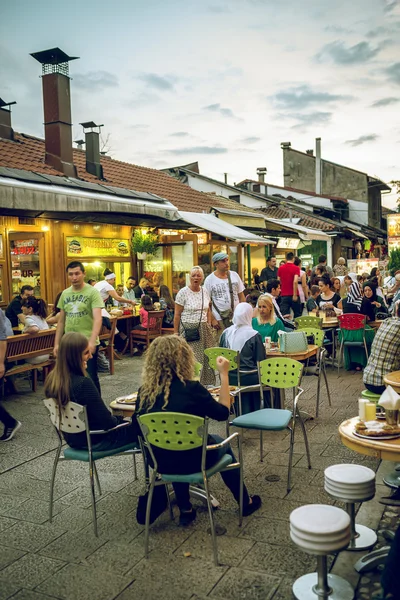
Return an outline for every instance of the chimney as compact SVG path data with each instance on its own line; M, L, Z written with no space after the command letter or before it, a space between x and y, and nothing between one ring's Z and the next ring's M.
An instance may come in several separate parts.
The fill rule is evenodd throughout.
M261 168L257 168L258 181L261 183L265 183L265 176L267 172L267 168L265 167L259 167Z
M11 108L5 108L16 104L16 101L7 103L0 98L0 138L14 140L14 132L11 125Z
M69 62L78 58L69 56L57 47L31 54L32 57L42 64L42 81L44 112L45 140L45 163L67 176L77 177L77 172L73 162L71 112L69 66Z
M97 177L99 179L104 179L103 174L103 169L100 162L100 146L99 142L100 134L100 130L103 125L97 125L92 121L80 123L84 129L86 150L86 171ZM94 127L98 129L98 131L93 131Z
M315 175L315 190L316 194L320 195L322 193L321 176L321 138L316 138L316 153L315 170L316 168Z
M228 174L226 171L224 174L224 183L226 184L228 183L228 179L227 178Z
M314 150L312 149L307 149L306 152L306 154L310 156L314 156Z
M81 139L77 140L76 139L74 143L77 145L77 149L83 150L83 147L85 143L85 140Z

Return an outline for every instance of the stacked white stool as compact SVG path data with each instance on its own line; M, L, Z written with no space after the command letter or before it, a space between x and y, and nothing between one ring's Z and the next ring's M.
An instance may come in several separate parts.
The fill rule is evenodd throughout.
M350 517L351 525L351 538L348 550L360 550L372 547L377 542L377 537L374 531L366 526L360 525L355 523L355 503L368 501L374 497L375 493L375 475L374 471L367 467L353 464L338 464L325 469L325 491L332 497L346 503L346 509Z
M317 572L305 575L296 580L293 586L293 594L297 600L352 600L354 596L354 591L351 585L344 579L336 575L328 574L327 563L327 555L338 552L347 547L351 536L349 515L343 510L333 506L317 504L311 504L295 509L290 516L290 535L293 542L304 551L317 557Z

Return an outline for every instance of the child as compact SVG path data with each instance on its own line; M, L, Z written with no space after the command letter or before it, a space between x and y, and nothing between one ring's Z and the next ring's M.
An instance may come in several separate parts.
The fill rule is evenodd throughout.
M266 337L271 337L272 342L278 342L278 331L285 331L285 328L281 320L275 316L275 312L273 302L269 295L263 294L258 299L257 305L258 315L257 317L253 317L252 322L252 328L260 333L263 343Z
M141 296L141 304L139 312L140 318L140 324L135 326L134 329L146 330L148 326L148 312L154 310L153 303L149 295L145 294ZM155 326L155 319L150 319L150 328Z
M310 291L311 295L309 299L307 301L306 306L308 313L309 313L318 308L316 301L316 299L318 296L320 292L319 287L318 285L312 285Z

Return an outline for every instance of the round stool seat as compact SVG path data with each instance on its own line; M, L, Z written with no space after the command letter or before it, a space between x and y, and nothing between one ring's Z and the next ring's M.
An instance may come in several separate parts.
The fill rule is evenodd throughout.
M372 402L377 402L380 400L381 394L376 394L366 389L361 392L361 397L367 399Z
M332 483L343 484L350 486L367 483L375 480L375 472L371 469L362 465L350 464L338 464L326 468L324 473L326 478L330 480Z
M347 513L341 509L333 506L316 504L310 504L298 508L293 511L290 516L290 529L296 537L302 537L306 534L310 538L314 538L315 541L319 540L322 542L326 540L332 541L334 546L335 539L342 539L343 534L347 529L350 533L350 519Z
M332 540L328 540L321 537L316 540L309 540L303 537L298 536L295 531L291 528L290 532L290 536L293 542L301 549L309 554L318 555L325 555L338 552L348 546L350 542L350 528L349 528L339 536Z
M373 498L375 494L375 486L371 487L371 486L353 489L333 484L329 481L325 481L324 487L326 492L338 499L344 501L356 503L357 502L363 502L369 500Z

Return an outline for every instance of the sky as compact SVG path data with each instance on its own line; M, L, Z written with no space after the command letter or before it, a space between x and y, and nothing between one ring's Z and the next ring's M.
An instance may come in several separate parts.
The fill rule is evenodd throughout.
M230 183L256 177L256 167L267 167L267 183L283 185L281 142L291 142L292 148L303 151L315 147L315 137L322 137L322 158L377 176L387 182L400 178L400 122L400 0L394 0L131 0L70 0L64 3L57 0L0 0L0 96L7 101L17 101L12 117L14 130L43 138L43 114L40 75L41 67L29 53L59 46L68 55L81 57L70 63L73 133L74 140L84 137L79 123L91 120L104 125L101 135L112 158L159 169L198 161L201 174L221 180L226 172ZM393 192L384 198L384 205L394 208L397 195Z

